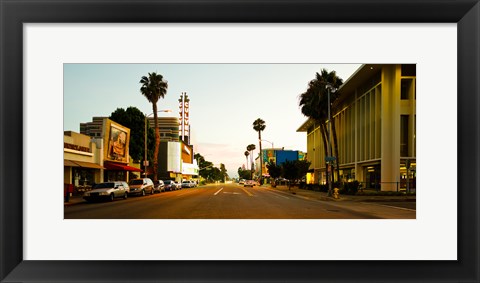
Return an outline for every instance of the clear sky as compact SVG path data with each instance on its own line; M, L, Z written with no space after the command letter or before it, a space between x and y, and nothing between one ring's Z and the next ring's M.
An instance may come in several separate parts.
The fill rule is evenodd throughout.
M152 113L152 106L140 92L140 78L151 72L160 73L168 83L167 95L157 103L159 110L172 110L172 113L159 113L159 116L179 116L178 100L182 92L186 92L190 99L191 142L195 151L217 165L224 163L230 177L236 177L238 168L246 163L244 152L248 144L255 144L257 148L254 152L254 157L258 156L258 133L253 130L252 122L258 118L265 120L266 127L262 134L262 138L270 142L262 142L262 148L273 147L306 151L306 134L295 131L308 119L302 114L298 105L299 95L306 90L308 82L323 68L329 71L336 71L338 76L345 81L361 66L357 64L64 64L64 130L79 132L80 123L91 122L93 116L108 116L118 108L136 107L146 114Z

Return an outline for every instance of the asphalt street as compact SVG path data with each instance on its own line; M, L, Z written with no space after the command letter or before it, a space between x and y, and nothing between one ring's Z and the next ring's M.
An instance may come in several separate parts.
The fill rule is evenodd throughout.
M236 184L219 184L181 190L137 197L130 197L126 200L116 199L112 202L81 202L75 205L65 206L64 219L415 219L416 215L415 209L404 207L399 207L395 204L387 203L352 201L343 201L339 202L324 200L303 195L274 189L267 187L246 187Z

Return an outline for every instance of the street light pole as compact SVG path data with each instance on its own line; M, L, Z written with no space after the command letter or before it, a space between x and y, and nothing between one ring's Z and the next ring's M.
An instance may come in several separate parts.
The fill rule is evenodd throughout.
M145 116L145 121L144 140L144 172L146 178L147 176L147 167L148 163L147 158L147 118L155 113L151 113ZM158 110L157 113L160 112L173 112L170 110ZM154 174L156 173L155 171ZM154 158L156 158L155 156Z

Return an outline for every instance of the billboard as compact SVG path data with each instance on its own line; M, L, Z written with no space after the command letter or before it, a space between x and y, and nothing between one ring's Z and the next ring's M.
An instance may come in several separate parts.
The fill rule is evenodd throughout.
M104 160L109 161L119 162L129 164L129 149L130 133L130 129L123 126L109 119L105 119L104 122Z
M285 161L291 161L298 160L298 151L290 151L284 150L280 151L280 150L276 152L276 159L277 165L279 165L285 163Z
M180 173L182 172L181 167L181 151L182 153L181 147L181 143L179 142L168 142L167 151L167 171L169 172Z
M263 163L269 163L271 160L274 164L276 162L275 151L274 149L264 149L262 154L263 158Z

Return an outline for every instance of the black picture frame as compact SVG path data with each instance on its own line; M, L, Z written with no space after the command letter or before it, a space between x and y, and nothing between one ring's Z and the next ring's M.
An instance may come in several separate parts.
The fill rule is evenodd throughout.
M197 282L233 281L242 282L311 282L480 282L479 236L479 133L480 5L478 0L323 0L262 0L258 1L242 0L184 0L102 1L86 0L64 1L40 0L0 0L1 41L0 52L1 75L0 124L0 281L5 282ZM458 134L458 260L454 261L29 261L23 260L23 164L24 160L23 147L23 23L74 23L79 22L110 23L167 22L195 22L224 23L228 22L261 23L327 22L340 23L368 22L375 23L457 23L458 31Z

